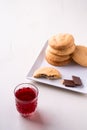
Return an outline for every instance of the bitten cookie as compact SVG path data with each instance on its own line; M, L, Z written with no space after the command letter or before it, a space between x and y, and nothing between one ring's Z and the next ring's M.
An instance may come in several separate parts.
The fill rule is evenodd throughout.
M73 46L74 40L74 39L72 35L67 33L64 34L60 33L60 34L53 36L48 40L48 43L52 48L57 49L61 49L59 50L64 49L65 49L71 46L72 44Z
M37 78L41 78L41 77L49 79L53 79L51 80L56 79L58 79L62 77L60 72L56 69L52 67L43 67L39 68L34 72L33 77Z
M77 45L75 50L73 54L72 53L72 58L74 61L82 66L87 67L87 47L79 45Z

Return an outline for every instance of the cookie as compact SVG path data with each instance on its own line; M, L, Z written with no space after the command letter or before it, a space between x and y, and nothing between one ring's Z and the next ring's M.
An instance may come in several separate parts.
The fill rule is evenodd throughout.
M69 55L63 56L59 56L52 53L47 49L46 48L45 54L47 58L47 59L51 59L55 62L59 62L64 61L70 59L70 56Z
M65 49L69 47L74 44L74 39L72 35L67 33L64 34L60 33L60 34L53 36L48 40L48 43L52 48L57 49Z
M48 63L54 66L64 66L68 64L72 61L71 58L67 60L59 62L55 61L52 61L54 60L45 56L46 59Z
M62 77L60 72L56 69L52 67L43 67L39 68L34 72L33 77L37 78L41 78L44 77L42 78L53 79L58 79Z
M73 45L65 49L59 50L60 49L55 49L48 45L47 47L47 51L48 51L53 54L61 56L69 55L73 53L75 49L75 48L76 47L74 43Z
M75 50L72 55L72 59L77 63L82 66L87 67L87 47L79 45L77 45Z

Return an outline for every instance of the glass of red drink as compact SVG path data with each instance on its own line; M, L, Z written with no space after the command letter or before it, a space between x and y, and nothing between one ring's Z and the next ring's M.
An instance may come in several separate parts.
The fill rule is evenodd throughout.
M28 83L20 83L22 84L17 85L14 90L15 99L17 111L23 116L26 117L30 116L33 112L35 112L37 106L38 94L38 89L34 84Z

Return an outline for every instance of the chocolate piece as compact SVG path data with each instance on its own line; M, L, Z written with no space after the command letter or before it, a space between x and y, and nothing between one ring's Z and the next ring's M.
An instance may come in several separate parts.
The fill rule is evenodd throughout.
M72 76L73 82L74 82L76 86L81 86L82 84L80 77L74 76Z
M68 87L75 87L76 86L74 82L72 81L74 80L70 80L64 79L63 84Z

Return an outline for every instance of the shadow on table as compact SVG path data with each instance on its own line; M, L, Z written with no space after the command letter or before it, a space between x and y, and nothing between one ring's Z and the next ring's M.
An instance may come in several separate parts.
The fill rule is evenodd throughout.
M52 114L48 113L44 111L39 110L37 111L32 115L30 117L24 118L23 116L24 120L25 120L35 124L43 127L44 128L48 126L51 126L52 124Z

